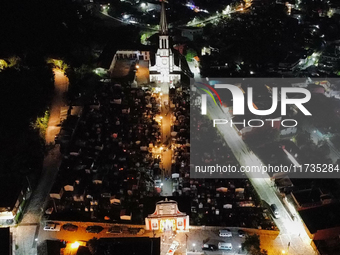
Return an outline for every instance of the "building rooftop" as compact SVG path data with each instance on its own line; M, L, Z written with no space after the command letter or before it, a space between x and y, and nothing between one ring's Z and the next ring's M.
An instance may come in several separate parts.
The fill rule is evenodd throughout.
M10 250L10 229L8 228L0 228L0 240L1 254L6 255L12 254L12 252Z
M11 210L14 206L17 200L19 195L21 192L23 188L22 182L16 178L12 176L5 176L0 178L0 212Z
M297 203L301 206L307 205L320 204L321 200L320 201L321 191L318 189L307 189L305 190L293 191L292 193Z
M329 204L321 206L303 210L299 211L300 216L311 233L313 234L320 230L338 227L340 226L340 203L331 203L333 204Z
M131 70L131 68L136 62L136 60L134 59L118 59L112 71L111 76L113 78L122 78L128 76Z

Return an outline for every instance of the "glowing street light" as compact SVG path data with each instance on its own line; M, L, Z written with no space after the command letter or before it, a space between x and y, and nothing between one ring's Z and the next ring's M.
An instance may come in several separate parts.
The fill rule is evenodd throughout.
M79 248L80 244L77 242L75 242L71 244L71 248L74 249L75 249Z
M285 254L286 253L283 249L282 252L282 254Z

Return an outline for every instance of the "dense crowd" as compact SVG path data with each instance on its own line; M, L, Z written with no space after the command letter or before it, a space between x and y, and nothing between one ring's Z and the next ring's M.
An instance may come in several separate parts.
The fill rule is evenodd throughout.
M52 189L51 193L57 208L53 216L68 219L80 218L84 220L95 220L118 221L124 219L130 219L134 222L142 223L142 214L139 201L144 196L154 196L153 167L158 166L157 161L153 156L150 148L160 143L160 127L155 117L159 112L159 100L151 91L134 88L119 84L103 84L93 98L84 108L83 113L68 147L64 153L65 157L63 161L56 181ZM60 189L66 191L60 193Z

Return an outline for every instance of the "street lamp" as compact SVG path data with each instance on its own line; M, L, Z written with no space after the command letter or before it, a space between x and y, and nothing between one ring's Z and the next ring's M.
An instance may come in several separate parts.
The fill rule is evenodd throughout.
M75 242L71 244L71 248L74 249L75 249L79 248L80 244L77 242Z
M193 251L195 251L195 245L197 244L193 243L192 245L193 247Z

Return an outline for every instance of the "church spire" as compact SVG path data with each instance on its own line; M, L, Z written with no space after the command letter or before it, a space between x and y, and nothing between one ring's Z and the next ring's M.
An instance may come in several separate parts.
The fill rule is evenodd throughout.
M166 17L165 7L164 4L165 0L161 0L161 8L160 25L160 31L159 31L161 35L167 35L168 33L168 27Z

